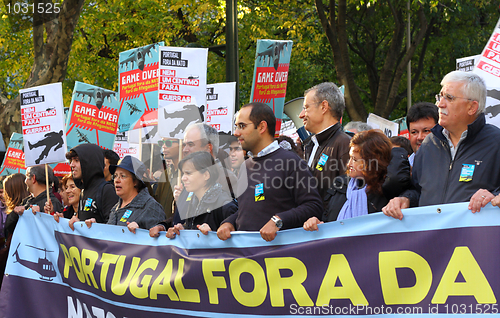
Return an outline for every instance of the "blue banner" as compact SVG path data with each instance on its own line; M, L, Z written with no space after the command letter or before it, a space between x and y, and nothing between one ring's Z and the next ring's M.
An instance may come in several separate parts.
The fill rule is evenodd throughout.
M500 292L500 257L498 250L500 239L500 210L490 205L474 215L467 208L467 202L406 210L402 222L379 213L320 225L317 232L296 229L279 232L274 242L265 242L257 232L235 232L228 241L220 241L214 232L206 236L197 231L183 231L174 239L150 238L146 229L133 234L123 227L95 224L89 230L83 222L76 223L74 232L70 230L66 219L56 223L49 215L26 212L20 219L14 234L0 297L0 317L164 317L168 316L213 317L311 316L403 314L441 315L446 314L498 314L497 296Z

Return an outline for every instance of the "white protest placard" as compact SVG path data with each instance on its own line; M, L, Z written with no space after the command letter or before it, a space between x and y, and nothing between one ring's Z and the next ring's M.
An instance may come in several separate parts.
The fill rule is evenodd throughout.
M380 129L387 137L398 136L398 124L379 116L372 113L370 113L367 120L367 124L368 124L374 129Z
M204 121L203 115L206 105L206 97L207 65L208 49L202 48L191 48L169 47L160 46L159 67L160 71L159 88L158 118L159 124L159 132L161 137L165 137L182 139L184 135L186 127L194 123L200 123Z
M148 126L128 131L128 142L132 144L157 144L161 138L158 132L158 126Z
M205 112L205 123L215 128L220 132L223 132L227 134L232 134L233 130L233 121L235 105L235 91L236 85L235 81L226 83L208 84L206 96L207 102L207 108Z
M114 146L113 151L117 153L119 155L120 159L122 159L127 155L129 155L135 157L139 160L139 145L131 144L129 143L128 138L128 131L124 131L126 132L119 132L116 134Z
M481 57L473 72L481 76L485 80L487 88L487 95L485 113L487 123L500 127L500 102L500 19L499 19L494 30L481 55Z
M462 71L466 72L473 71L474 68L478 63L481 57L481 55L472 55L474 56L470 56L456 59L456 70Z
M22 124L25 158L25 164L27 167L40 164L62 162L66 161L65 154L67 150L64 120L63 100L62 91L62 83L54 83L20 90L20 97Z

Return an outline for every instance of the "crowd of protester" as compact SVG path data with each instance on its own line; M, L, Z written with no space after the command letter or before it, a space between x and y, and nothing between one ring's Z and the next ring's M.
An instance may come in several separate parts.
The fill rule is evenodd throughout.
M354 122L343 129L340 122L345 109L344 96L334 83L322 83L307 90L300 116L311 136L299 143L284 135L275 139L276 118L269 106L256 102L244 105L236 115L234 136L230 137L227 155L221 156L217 129L205 124L193 124L186 130L183 140L164 138L159 142L164 160L163 169L154 175L135 157L125 156L122 160L111 150L102 151L97 145L81 144L71 149L66 155L72 172L58 181L49 167L47 176L43 165L28 167L26 173L6 176L0 186L0 271L4 269L10 241L20 215L26 210L52 214L58 223L64 217L72 230L75 222L84 221L89 228L95 223L125 226L134 234L138 228L147 230L153 239L163 233L172 240L186 229L199 229L204 235L213 230L221 240L230 239L232 231L259 231L264 240L273 241L280 230L303 227L307 231L320 230L322 223L362 216L380 211L401 221L404 208L437 204L470 201L469 209L476 213L487 204L500 205L500 166L495 164L500 155L500 146L496 141L500 136L500 129L485 123L486 86L477 74L454 71L445 76L435 104L424 102L413 105L406 115L410 139L399 137L387 138L383 133L362 122ZM46 182L59 189L46 194Z

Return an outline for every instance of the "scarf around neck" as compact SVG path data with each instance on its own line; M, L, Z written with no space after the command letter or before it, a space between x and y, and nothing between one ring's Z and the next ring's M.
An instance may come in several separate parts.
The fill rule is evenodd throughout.
M356 178L351 178L348 185L347 190L346 197L347 199L342 208L337 219L338 220L342 220L360 216L368 214L367 198L366 191L366 183L362 189L358 187Z

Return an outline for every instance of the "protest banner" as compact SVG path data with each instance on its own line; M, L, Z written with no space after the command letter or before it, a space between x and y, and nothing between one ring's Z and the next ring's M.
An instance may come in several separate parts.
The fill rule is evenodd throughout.
M486 116L486 122L500 127L500 116L497 115L500 113L500 19L499 19L493 32L489 40L484 48L478 63L474 68L473 72L481 76L485 80L487 88L487 92L486 107L484 112Z
M233 133L234 123L233 121L235 109L235 96L236 82L229 82L227 83L208 84L206 93L207 107L205 111L205 123L217 129L219 133L219 149L228 149L229 145L229 138Z
M82 143L89 143L98 145L103 148L112 150L118 126L119 108L119 103L116 92L108 90L88 84L83 83L76 81L74 88L70 108L66 124L67 131L66 136L68 144L68 150Z
M89 230L82 221L75 223L75 232L69 228L67 218L56 223L50 215L25 213L21 216L13 237L0 297L0 317L161 317L178 316L201 317L248 317L309 315L328 316L363 316L387 314L419 314L498 314L498 297L500 293L499 255L500 215L497 207L487 206L478 213L471 213L466 202L405 210L402 222L379 213L319 225L319 231L308 232L300 228L278 232L275 241L265 242L258 232L233 232L231 239L220 241L214 232L205 235L193 230L183 231L174 239L149 237L147 230L138 230L135 235L123 227L95 223Z
M277 120L276 125L276 138L278 135L281 127L281 123L283 116L283 110L285 101L288 73L291 56L293 42L289 40L285 41L273 40L258 40L257 43L254 72L252 84L250 102L261 102L266 104L272 108Z
M5 176L17 173L25 174L26 170L24 149L23 142L23 135L18 133L12 133L2 165L0 169L0 176Z
M180 139L183 138L186 127L194 123L202 123L204 120L203 116L206 105L207 67L208 49L200 48L160 47L160 54L159 59L160 65L159 96L159 110L158 115L160 137L176 138Z
M146 126L157 125L158 121L158 65L159 53L158 48L164 44L164 42L160 42L133 49L119 53L119 85L120 107L120 117L118 123L118 131L122 132Z
M401 136L406 138L409 139L409 128L407 125L407 121L406 117L403 117L393 120L393 122L398 124L399 132L398 136Z
M398 130L399 126L398 123L394 122L391 121L379 116L372 113L368 114L367 123L368 124L374 129L380 129L387 137L398 136Z
M21 115L25 157L25 163L26 167L41 164L62 162L66 160L65 156L66 150L66 136L64 132L64 118L62 88L62 83L53 83L45 85L19 90L20 94Z

